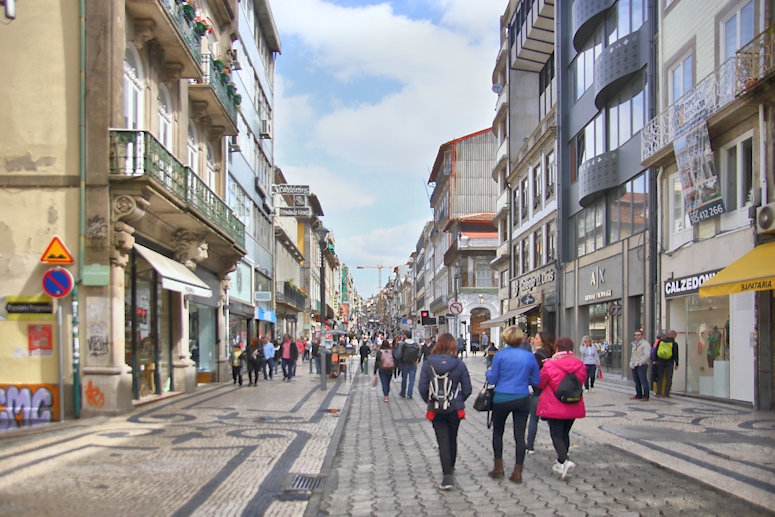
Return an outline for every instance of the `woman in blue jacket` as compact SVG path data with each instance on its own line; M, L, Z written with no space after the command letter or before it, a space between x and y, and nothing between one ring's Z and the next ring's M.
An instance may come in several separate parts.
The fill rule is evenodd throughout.
M516 460L514 469L509 479L515 483L522 483L522 469L526 453L525 430L528 417L530 413L530 386L536 387L540 380L538 364L533 354L521 347L524 337L522 330L517 326L511 326L503 331L501 338L508 346L502 349L494 356L491 368L486 373L488 383L495 386L494 391L492 417L493 430L492 441L494 457L494 469L487 474L494 479L504 477L503 460L503 435L507 418L511 413L513 420L513 431L516 444Z

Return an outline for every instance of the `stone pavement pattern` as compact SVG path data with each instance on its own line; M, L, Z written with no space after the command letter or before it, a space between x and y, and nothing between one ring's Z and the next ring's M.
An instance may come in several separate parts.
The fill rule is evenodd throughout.
M588 417L577 422L573 429L571 458L579 465L569 480L561 481L550 473L554 457L545 422L540 423L535 455L527 456L522 486L486 477L492 465L491 432L485 428L485 415L470 409L460 431L456 490L444 493L436 489L441 476L433 431L418 395L412 400L398 398L399 383L392 383L390 402L383 403L380 388L372 388L370 374L328 381L326 391L319 390L319 378L300 365L294 382L260 381L257 388L227 384L201 386L194 394L178 396L137 408L131 415L67 422L31 432L0 434L0 516L200 515L204 516L431 515L481 516L510 515L775 515L775 419L771 413L678 397L644 403L630 400L631 388L607 382L587 396ZM484 363L481 357L466 358L475 387L483 382ZM508 423L503 451L508 469L515 453Z

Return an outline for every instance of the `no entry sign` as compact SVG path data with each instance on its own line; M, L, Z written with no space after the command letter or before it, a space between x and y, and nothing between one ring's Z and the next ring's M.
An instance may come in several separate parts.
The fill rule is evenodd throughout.
M50 296L54 298L61 298L67 296L72 290L74 283L73 277L69 271L59 267L51 268L44 274L42 282L44 291Z

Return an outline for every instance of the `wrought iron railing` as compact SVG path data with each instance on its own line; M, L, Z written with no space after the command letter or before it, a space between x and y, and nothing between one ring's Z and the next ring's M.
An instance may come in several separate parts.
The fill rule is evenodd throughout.
M229 114L230 118L236 123L237 115L237 108L234 101L234 92L229 93L229 89L231 82L230 75L223 72L216 67L215 61L209 53L203 56L202 66L204 72L204 83L212 86L217 96ZM225 79L225 75L230 77Z
M733 56L719 66L710 74L700 81L689 91L643 126L641 133L641 161L646 161L674 141L676 126L683 120L691 120L697 110L703 110L706 116L710 116L751 89L775 71L775 24L756 36Z
M180 4L173 0L160 0L167 10L177 26L179 34L184 41L196 60L201 62L202 58L201 47L201 37L197 35L194 31L191 20L186 17Z
M277 283L277 292L276 301L285 303L299 309L301 311L305 309L307 296L303 292L287 281Z
M233 238L241 247L245 247L245 228L225 202L212 191L190 168L183 165L148 131L115 129L110 131L111 152L110 157L110 174L135 177L147 176L161 187L195 211L204 219L214 224L226 234Z

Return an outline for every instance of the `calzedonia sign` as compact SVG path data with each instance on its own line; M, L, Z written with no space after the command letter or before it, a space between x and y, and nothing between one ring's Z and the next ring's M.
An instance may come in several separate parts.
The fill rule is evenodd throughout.
M705 282L716 275L721 269L711 271L683 277L666 280L664 283L664 295L666 299L698 293L699 287Z

